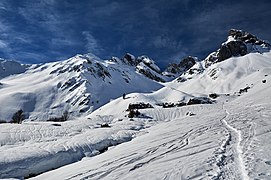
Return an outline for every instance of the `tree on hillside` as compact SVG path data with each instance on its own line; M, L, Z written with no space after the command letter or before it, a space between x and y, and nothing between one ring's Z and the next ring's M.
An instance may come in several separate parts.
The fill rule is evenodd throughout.
M25 117L25 116L22 109L19 110L13 114L11 123L16 123L21 124L23 120Z
M69 112L67 110L63 112L63 116L62 117L63 121L67 121L69 117Z

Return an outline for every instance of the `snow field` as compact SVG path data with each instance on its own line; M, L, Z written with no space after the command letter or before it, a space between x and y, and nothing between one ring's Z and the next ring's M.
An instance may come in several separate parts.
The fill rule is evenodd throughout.
M132 93L127 95L125 101L121 97L110 101L103 106L96 106L94 112L84 117L60 123L38 122L26 122L20 125L10 124L0 124L0 160L0 178L25 177L32 176L43 173L33 179L181 179L271 179L271 163L270 148L271 140L271 106L270 99L271 85L271 52L262 54L255 53L240 57L235 57L211 66L205 71L182 83L172 82L162 84L160 89L151 93ZM201 96L207 97L211 93L219 93L215 104L196 105L168 108L163 108L156 103L187 101L191 98ZM140 118L127 118L127 109L130 103L137 103L139 102L150 103L154 108L139 110L144 116ZM13 82L6 88L0 89L7 96L7 88L16 87L17 79L13 77L5 78L3 82ZM45 106L34 106L41 109L55 101L50 91ZM29 87L25 87L25 100L33 96L29 91ZM37 72L47 68L40 66L32 69ZM111 128L101 128L101 123L108 123ZM239 89L250 87L247 92L239 93ZM107 86L97 85L97 90L107 88ZM32 79L31 83L39 84L40 80ZM17 76L25 80L30 80L28 76ZM45 97L47 90L44 83L44 93L40 94ZM42 82L50 82L44 75ZM215 69L214 75L210 77L210 72ZM23 102L16 99L11 102ZM81 88L71 93L80 92ZM148 92L155 86L151 86Z

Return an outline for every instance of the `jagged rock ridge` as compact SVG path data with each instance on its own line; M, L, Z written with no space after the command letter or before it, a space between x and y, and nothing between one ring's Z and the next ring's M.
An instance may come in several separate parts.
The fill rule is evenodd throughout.
M68 111L71 116L81 116L90 113L94 110L107 103L112 99L119 97L124 93L141 92L151 92L162 87L159 83L137 72L135 64L132 61L126 62L117 58L112 58L112 60L103 60L91 54L77 55L67 60L37 65L33 65L27 68L26 72L19 75L1 79L1 83L5 85L0 87L0 102L7 102L8 106L0 108L0 119L8 121L11 120L12 114L20 109L24 111L25 119L36 120L41 120L45 121L51 118L60 117L64 111ZM158 73L153 70L153 72Z
M176 77L182 74L187 71L192 67L195 65L198 60L196 57L188 56L181 60L178 64L176 63L170 63L168 67L167 67L163 73L165 75L171 77Z
M228 40L222 44L220 48L216 51L210 54L205 60L205 67L207 67L214 63L220 62L234 56L243 56L251 52L262 52L269 51L271 47L271 45L265 41L257 38L256 36L249 33L241 30L231 29L229 32L228 36Z
M25 65L21 65L21 64L17 62L12 60L8 60L2 59L0 57L0 78L2 78L6 77L10 75L19 74L25 72L27 66Z
M162 72L160 68L156 65L155 61L145 55L137 57L129 53L125 54L122 58L114 57L108 60L103 60L91 54L77 55L67 60L52 63L48 63L27 67L18 63L4 61L0 61L2 66L2 76L5 72L13 72L9 74L23 73L19 76L17 76L1 79L0 86L0 102L6 102L9 106L0 108L0 119L9 120L12 114L20 109L24 110L26 117L32 120L46 120L52 117L59 116L66 110L73 116L79 116L89 113L107 103L112 99L119 97L124 93L139 92L148 92L159 89L163 86L159 82L168 82L175 78L179 82L195 79L206 70L212 80L217 79L221 69L217 68L207 68L212 64L223 61L228 58L234 56L242 56L251 52L264 52L270 49L270 44L246 32L238 30L230 30L228 40L220 46L221 48L209 55L204 61L199 61L196 57L189 56L183 59L178 63L172 63ZM11 68L9 71L7 67L18 67L14 73ZM11 63L12 65L6 66Z

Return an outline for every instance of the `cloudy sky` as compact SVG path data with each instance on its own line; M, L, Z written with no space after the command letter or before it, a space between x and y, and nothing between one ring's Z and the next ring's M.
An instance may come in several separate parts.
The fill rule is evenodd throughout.
M137 56L145 54L157 61L160 66L165 66L168 62L177 61L181 58L188 55L198 56L200 58L204 58L212 51L216 50L222 42L226 39L228 30L232 28L242 29L252 33L263 39L271 41L271 0L229 0L225 1L213 0L0 0L0 57L5 58L18 60L24 63L36 63L54 61L68 58L76 54L91 52L104 59L113 56L122 57L127 51Z

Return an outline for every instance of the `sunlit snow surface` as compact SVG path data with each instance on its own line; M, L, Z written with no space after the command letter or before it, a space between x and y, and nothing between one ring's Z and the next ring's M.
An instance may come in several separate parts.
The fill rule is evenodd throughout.
M125 93L138 92L151 92L163 87L160 84L147 78L143 75L136 72L135 67L125 64L120 59L119 62L109 61L105 61L91 54L85 55L77 55L69 59L62 61L30 66L25 73L11 76L1 79L0 75L0 102L9 106L2 105L0 109L0 120L5 120L9 121L14 113L20 109L24 111L27 119L33 121L45 121L53 117L60 117L65 110L69 112L70 117L79 117L90 113L94 110ZM14 69L10 68L10 71L16 71L20 72L17 66L4 63L14 67ZM1 67L1 59L0 62Z
M150 179L271 179L271 86L271 53L260 54L254 53L243 57L231 58L225 61L211 66L202 73L182 83L172 82L164 84L165 87L155 92L147 94L138 93L128 94L126 99L118 98L103 106L86 117L61 123L29 122L21 125L7 124L0 124L0 174L0 178L25 177L42 173L32 179ZM205 96L216 92L220 95L215 104L197 105L169 108L163 108L155 104L162 102L171 102L186 101L193 96ZM140 110L144 117L130 119L125 116L128 105L135 102L151 103L155 108ZM239 90L248 86L250 87L246 93L238 94ZM108 123L112 128L101 128L101 123ZM218 69L214 75L210 76L211 69ZM186 112L190 112L194 115L188 117ZM103 152L105 148L111 146L108 150ZM266 79L266 83L261 82Z

